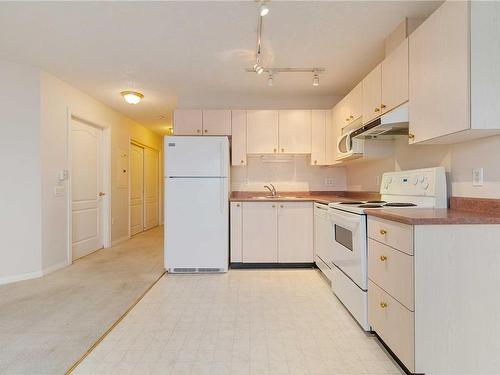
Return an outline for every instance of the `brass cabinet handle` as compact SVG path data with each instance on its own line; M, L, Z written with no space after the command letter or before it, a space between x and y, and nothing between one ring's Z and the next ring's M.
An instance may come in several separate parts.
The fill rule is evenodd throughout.
M240 204L238 203L237 202L236 207L240 207Z
M275 208L277 206L274 204L273 203L272 208Z
M409 139L414 139L415 137L415 135L411 133L409 133L408 136Z
M314 164L317 164L317 160L314 160Z
M380 258L381 261L386 261L387 260L387 256L381 255Z
M208 133L208 130L206 129L204 129L204 133Z
M284 152L285 151L283 147L281 150L281 152Z
M348 122L349 122L349 118L346 118L345 121Z
M240 163L243 164L244 164L244 160L241 160Z
M387 303L383 302L380 302L380 307L383 308L387 308L388 304L387 306Z
M197 133L201 133L201 129L197 129Z
M284 208L284 205L280 205L280 208Z
M353 119L355 117L352 115L350 115L350 119Z
M380 234L383 235L387 234L387 231L383 229L380 229Z
M373 110L376 112L380 112L380 108L377 107Z
M274 150L275 154L277 151L277 149L275 147Z
M382 104L381 103L381 107L382 109L386 108L386 105Z

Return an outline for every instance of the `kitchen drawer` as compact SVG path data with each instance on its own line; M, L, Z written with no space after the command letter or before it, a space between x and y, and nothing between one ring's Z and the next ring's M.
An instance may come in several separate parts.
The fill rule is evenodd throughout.
M368 292L368 314L369 322L372 328L412 373L415 371L414 358L414 313L407 309L369 279Z
M390 246L413 256L413 226L378 218L368 217L368 237Z
M369 277L371 280L410 310L414 312L414 290L413 281L414 280L413 265L414 257L376 241L372 239L368 239L368 265Z

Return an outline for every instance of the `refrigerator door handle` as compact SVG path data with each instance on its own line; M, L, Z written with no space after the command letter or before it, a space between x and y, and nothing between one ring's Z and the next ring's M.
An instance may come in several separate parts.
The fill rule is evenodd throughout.
M221 178L220 179L220 212L223 213L224 211L224 191L225 179Z
M225 176L224 172L225 158L224 146L224 142L220 141L220 176Z

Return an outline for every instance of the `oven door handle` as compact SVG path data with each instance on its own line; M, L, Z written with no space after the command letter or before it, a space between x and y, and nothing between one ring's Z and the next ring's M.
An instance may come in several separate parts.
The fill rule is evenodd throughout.
M359 217L353 218L349 217L346 215L340 214L336 212L335 213L335 209L330 209L328 213L330 220L331 221L335 224L336 224L340 226L347 227L347 229L354 230L357 228L360 222Z

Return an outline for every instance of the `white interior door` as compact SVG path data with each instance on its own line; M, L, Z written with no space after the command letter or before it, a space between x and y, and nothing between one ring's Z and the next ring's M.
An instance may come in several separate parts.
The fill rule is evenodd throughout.
M158 151L148 148L144 148L144 223L144 229L149 229L158 225L159 221L159 156Z
M130 149L130 233L132 236L143 231L144 229L144 149L134 144L131 144Z
M73 260L77 259L103 247L102 224L102 204L101 199L103 195L102 190L102 130L73 119L71 130L71 154L72 174L71 179L72 221L72 256Z

